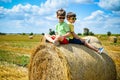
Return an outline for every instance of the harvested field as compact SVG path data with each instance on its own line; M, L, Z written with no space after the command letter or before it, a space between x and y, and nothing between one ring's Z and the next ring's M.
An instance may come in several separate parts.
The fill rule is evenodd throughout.
M40 45L34 50L32 55L31 58L29 70L29 80L116 80L116 76L117 77L115 64L113 61L106 52L105 50L103 54L99 54L82 45L71 44L58 46L59 47L57 47L52 44L48 43L46 44L42 44ZM94 42L91 43L91 44L97 47L101 47L101 44Z

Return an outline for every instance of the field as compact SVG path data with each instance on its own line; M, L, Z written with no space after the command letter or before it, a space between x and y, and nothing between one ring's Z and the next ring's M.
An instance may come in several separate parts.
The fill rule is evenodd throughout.
M33 39L29 39L29 35L0 35L0 80L28 80L28 70L30 55L33 49L39 44L40 44L40 41L42 37L40 36L42 35L35 35L34 34ZM120 80L120 36L116 36L118 37L118 42L116 43L114 43L110 41L108 36L104 35L101 35L101 37L99 37L99 40L102 42L103 46L105 49L109 54L114 61L116 65L117 72L118 78L118 80Z

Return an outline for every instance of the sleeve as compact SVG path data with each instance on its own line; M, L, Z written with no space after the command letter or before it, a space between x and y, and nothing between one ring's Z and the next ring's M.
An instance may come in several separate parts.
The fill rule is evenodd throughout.
M55 32L58 33L58 26L56 24L55 28L56 28Z
M70 32L70 29L68 24L66 24L65 29L66 32Z
M74 32L74 26L73 25L69 25L70 27L70 32Z

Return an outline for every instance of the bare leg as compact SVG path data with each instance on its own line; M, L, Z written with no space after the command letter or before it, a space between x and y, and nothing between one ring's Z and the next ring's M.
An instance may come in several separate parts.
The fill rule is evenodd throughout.
M85 42L85 46L86 46L91 49L97 52L98 52L98 48L95 47L91 45L90 44Z
M54 41L51 37L51 35L45 34L45 37L48 41L53 43Z
M56 37L54 41L55 42L59 41L63 41L64 37L57 35L56 36Z

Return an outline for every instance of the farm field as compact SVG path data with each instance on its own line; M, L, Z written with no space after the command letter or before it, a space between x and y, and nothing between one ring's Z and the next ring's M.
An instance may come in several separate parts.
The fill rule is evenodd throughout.
M28 80L28 69L30 57L30 55L33 49L38 45L39 45L42 37L41 35L35 35L34 34L33 39L29 39L29 35L0 35L0 80ZM108 36L105 35L101 35L101 37L99 37L99 40L102 42L103 46L105 49L109 54L113 60L115 62L117 71L118 79L119 80L120 80L120 36L118 36L118 42L116 43L114 43L110 41Z

